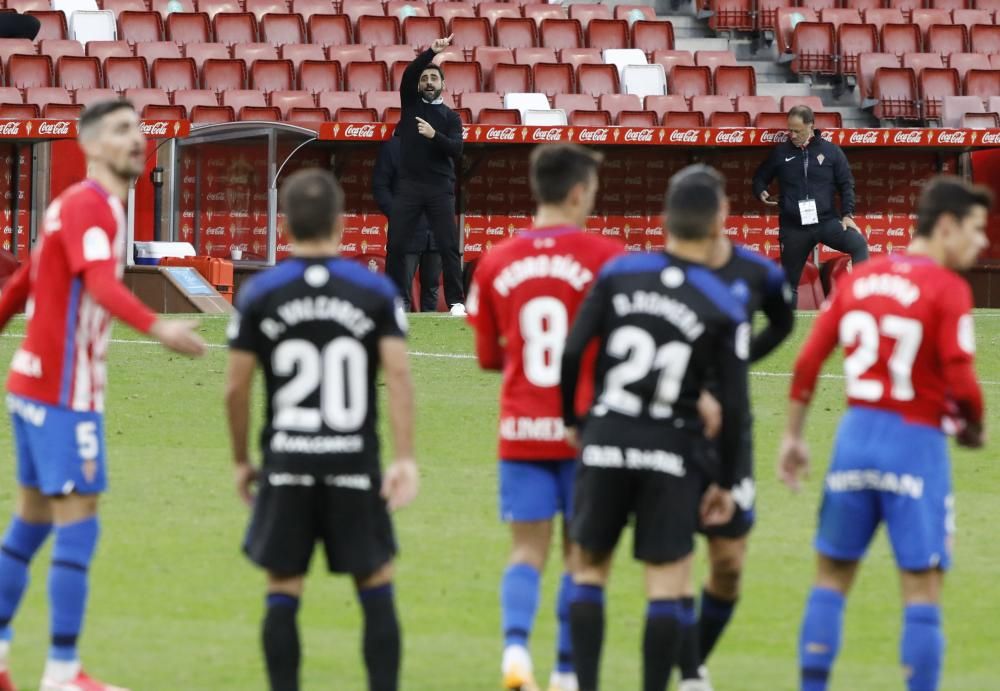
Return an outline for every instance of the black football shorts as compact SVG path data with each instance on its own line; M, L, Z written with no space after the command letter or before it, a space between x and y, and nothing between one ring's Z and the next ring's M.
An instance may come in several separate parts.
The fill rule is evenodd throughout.
M732 492L736 506L732 519L724 525L709 527L699 524L698 531L708 537L720 537L734 539L742 538L750 533L755 522L755 505L756 491L754 475L753 452L752 418L749 414L744 419L741 434L740 454L737 460L737 473ZM710 471L703 480L703 491L708 488L717 469L712 467L718 463L716 458L718 445L714 442L708 442L712 447L705 455L711 459L708 464Z

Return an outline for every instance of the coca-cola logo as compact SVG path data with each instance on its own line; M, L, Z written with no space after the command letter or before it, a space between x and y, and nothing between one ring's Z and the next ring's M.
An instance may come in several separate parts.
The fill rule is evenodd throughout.
M340 248L341 252L357 252L357 245L354 241L349 243L341 243Z
M605 236L612 236L616 237L621 235L621 229L618 227L603 227L601 230L601 234Z
M627 129L624 135L623 140L626 142L643 142L645 143L652 142L653 138L653 129L649 128L644 128L642 129Z
M749 243L744 245L744 247L755 252L760 253L761 249L760 243Z
M892 237L905 237L907 234L906 229L901 227L897 228L889 228L886 232L887 236Z
M502 236L506 235L506 232L503 226L494 226L492 227L488 227L484 230L486 235Z
M207 227L205 230L205 234L210 236L217 235L224 235L226 231L224 226L218 226L216 227Z
M196 176L185 176L183 179L183 183L186 184L194 184L197 180Z
M630 186L644 186L644 181L642 177L635 176L633 177L627 177L622 180L622 184Z
M513 177L509 178L508 183L513 186L522 186L528 184L527 178L523 176L519 176L517 177Z
M53 135L68 135L70 132L70 123L67 121L61 121L53 123L43 122L38 125L38 134Z
M886 198L886 202L892 204L903 204L906 200L904 195L891 195Z
M917 144L921 143L923 134L921 130L909 130L907 131L897 131L894 135L893 142L897 144Z
M880 243L870 244L869 247L870 253L877 254L883 252L883 245Z
M852 132L848 140L850 144L878 144L878 132L870 130L869 131L857 132Z
M252 230L252 235L257 236L267 236L267 226L260 226L256 227Z
M780 227L768 227L764 229L764 236L780 236Z
M966 143L967 135L967 131L957 130L955 131L941 131L938 135L938 143L959 144L961 145ZM986 141L985 136L982 141Z
M361 125L348 125L344 130L344 136L354 138L370 138L374 136L376 132L376 124L363 124Z
M608 128L598 128L596 129L582 129L579 134L579 141L603 142L607 142L610 131Z
M643 247L641 243L634 243L625 245L625 250L629 252L639 252L643 251Z
M488 194L486 196L486 201L493 202L503 202L506 200L506 196L500 192Z
M140 130L144 136L166 136L168 132L168 125L167 121L158 121L154 122L140 122Z
M211 201L226 201L226 192L218 192L216 193L210 193L206 195L206 200Z
M780 143L786 141L788 137L787 131L763 131L760 136L760 141L763 143Z
M486 132L486 141L512 141L515 139L517 128L515 127L504 127L500 128L494 127L490 127ZM506 167L505 165L499 166L492 165L489 167Z
M746 131L742 129L724 129L726 130L721 130L716 133L716 143L742 144L745 140Z
M724 233L728 236L735 236L739 235L739 229L735 226L730 227L724 227Z
M887 166L889 171L906 171L906 163L898 162L896 163L891 163Z
M561 128L546 128L542 129L536 129L533 133L532 137L533 141L549 141L553 142L562 140L563 133Z
M984 144L1000 144L1000 132L984 132L982 135L981 142Z
M21 129L21 123L17 121L4 121L0 126L0 135L11 136L16 136L20 135Z
M362 235L380 235L381 231L380 226L363 226L360 231Z
M483 245L480 243L476 243L474 244L465 244L464 249L465 252L483 252Z

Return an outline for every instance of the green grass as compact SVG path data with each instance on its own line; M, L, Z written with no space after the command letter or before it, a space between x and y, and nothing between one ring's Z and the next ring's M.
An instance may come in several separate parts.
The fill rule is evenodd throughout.
M232 488L221 396L225 349L216 347L200 362L167 355L156 346L117 342L111 345L107 428L112 486L102 506L103 534L91 580L92 595L81 653L94 674L139 690L239 691L265 688L257 635L263 602L263 577L240 555L239 546L247 517ZM506 529L497 521L495 447L498 377L480 372L473 359L413 357L418 406L417 438L423 485L417 503L396 517L401 548L396 588L405 637L404 687L413 691L473 691L497 689L500 645L497 585L509 545ZM773 465L781 430L790 364L812 320L804 317L789 344L757 368L777 376L753 376L759 485L759 522L752 541L744 595L735 619L710 664L717 689L739 691L793 689L796 677L795 648L800 615L813 572L811 545L821 476L843 401L843 381L824 379L808 427L816 465L806 491L794 497L774 480ZM1000 613L995 583L1000 567L993 520L1000 501L1000 474L995 445L980 453L954 452L959 531L956 558L944 598L948 649L944 689L997 689L996 626ZM844 644L831 688L858 691L902 688L896 659L900 614L898 587L884 536L878 537L848 606ZM305 690L352 690L364 688L359 651L359 612L348 580L326 576L317 557L301 611ZM630 558L631 538L627 536L610 584L603 686L612 691L637 688L643 604L640 572ZM40 676L47 640L46 551L34 562L32 584L16 622L13 668L18 683L30 689ZM423 353L472 354L471 334L462 320L418 316L412 320L411 350ZM1000 314L993 312L977 320L980 369L991 411L1000 405ZM542 603L532 644L539 676L546 679L554 657L554 593L558 568L546 573ZM9 426L0 424L0 506L12 511L15 488ZM204 318L202 332L211 343L223 344L224 319ZM0 362L8 363L17 338L0 338ZM120 326L116 338L140 338ZM261 391L256 389L256 417L260 417ZM24 323L15 322L8 331L20 334Z

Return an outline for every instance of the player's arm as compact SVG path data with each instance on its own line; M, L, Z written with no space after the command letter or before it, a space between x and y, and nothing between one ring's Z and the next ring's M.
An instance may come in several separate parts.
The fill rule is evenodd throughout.
M388 410L395 460L385 473L382 490L382 495L388 503L390 510L395 510L410 504L417 495L419 481L414 452L413 437L414 415L414 397L405 338L398 336L384 336L379 341L379 350L388 396Z
M475 348L480 367L485 370L502 370L504 365L504 350L500 342L500 335L492 300L488 289L484 289L484 285L488 285L488 279L483 281L487 273L485 266L481 266L473 275L466 304L468 314L467 318L475 333Z
M590 342L598 335L602 327L607 305L605 298L606 290L603 279L599 277L581 306L567 337L561 361L560 388L564 426L567 432L567 440L573 440L580 421L577 415L576 406L578 379L585 351Z
M948 397L954 403L965 426L956 437L961 445L977 448L984 444L984 404L974 365L975 339L973 318L971 313L972 299L967 285L963 283L958 289L941 291L941 320L938 332L938 347L944 372L944 379L948 384Z
M225 400L232 457L234 464L234 476L238 494L249 506L253 500L251 489L256 473L250 461L249 448L249 432L250 398L257 361L254 353L236 348L230 348L226 375Z
M0 330L2 330L13 316L25 308L30 289L30 275L31 259L30 254L7 282L0 294Z
M792 294L783 269L774 264L768 270L762 307L767 321L766 327L753 336L750 349L750 361L755 362L767 356L787 338L794 326L794 307L791 303Z
M722 411L722 427L719 437L721 462L718 484L724 489L730 489L735 482L737 469L737 461L741 455L743 421L749 406L748 367L751 327L748 322L739 322L733 324L725 336L722 346L719 350L717 366L718 378L719 401Z

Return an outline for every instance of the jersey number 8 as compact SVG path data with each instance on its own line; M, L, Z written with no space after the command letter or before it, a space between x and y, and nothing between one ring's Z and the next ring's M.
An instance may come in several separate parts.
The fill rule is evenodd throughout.
M568 315L565 305L558 299L551 297L537 297L525 303L520 312L519 325L524 344L522 356L524 373L530 383L538 387L552 387L559 384L561 360L568 331Z
M363 424L368 412L368 358L364 347L353 338L341 337L330 341L321 351L311 342L299 339L284 341L275 350L272 357L272 368L275 375L285 377L295 375L275 393L273 402L275 410L273 425L276 429L313 433L319 432L323 422L332 430L343 433L357 431ZM320 409L299 406L299 405L319 387Z

